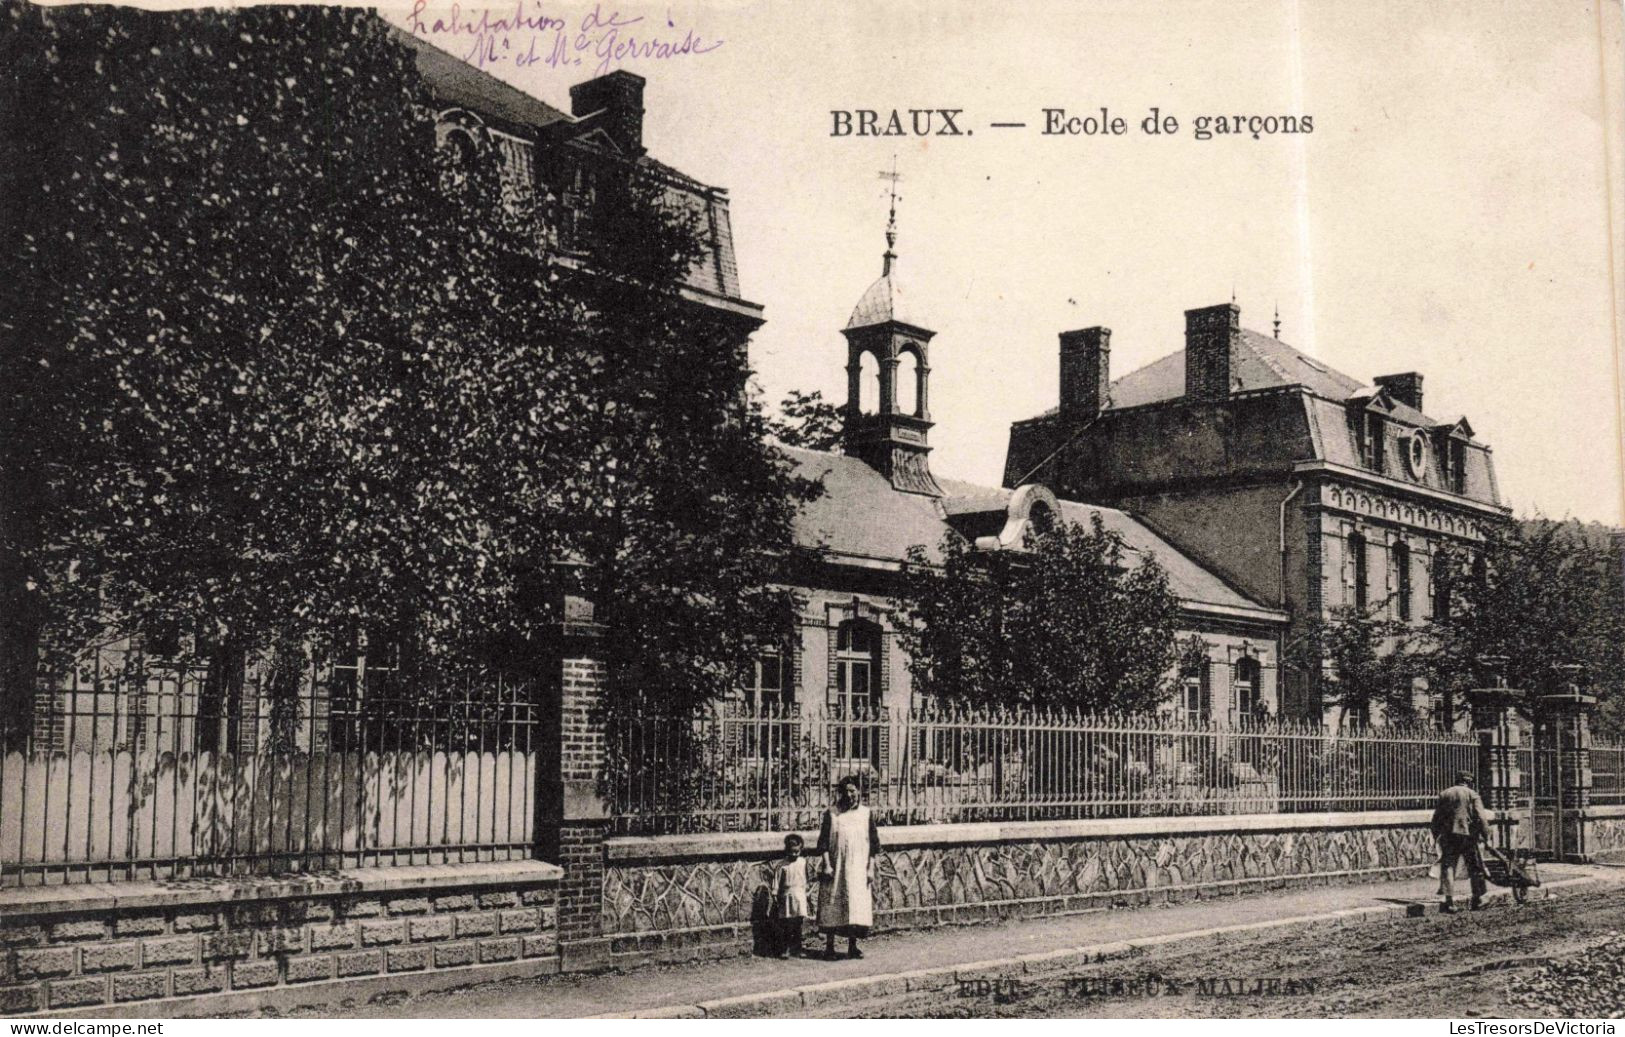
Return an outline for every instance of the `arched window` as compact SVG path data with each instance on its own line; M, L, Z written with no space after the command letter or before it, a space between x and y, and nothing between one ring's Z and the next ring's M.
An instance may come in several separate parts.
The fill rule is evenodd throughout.
M901 353L896 370L896 407L899 414L918 416L919 406L919 358L912 350Z
M879 364L872 353L865 351L859 357L859 407L861 414L878 414L880 395Z
M1261 666L1258 660L1250 656L1243 656L1235 663L1232 707L1241 722L1246 723L1257 719L1261 711L1262 704L1261 687Z
M1038 501L1031 506L1028 513L1028 524L1032 531L1039 534L1052 533L1056 527L1056 518L1053 510L1046 502Z
M473 167L477 157L476 145L470 133L459 128L450 130L446 133L445 146L454 165L465 169Z
M1347 549L1349 553L1352 585L1352 603L1355 608L1363 611L1368 605L1368 572L1367 541L1362 534L1356 531L1350 534L1347 540Z
M1392 557L1396 578L1395 582L1396 608L1397 618L1402 621L1409 621L1412 617L1412 600L1411 555L1409 545L1400 540L1392 546Z
M878 746L873 729L881 689L882 643L881 630L876 624L862 620L849 620L841 624L837 631L835 659L836 667L833 708L835 727L835 754L842 759L872 759Z

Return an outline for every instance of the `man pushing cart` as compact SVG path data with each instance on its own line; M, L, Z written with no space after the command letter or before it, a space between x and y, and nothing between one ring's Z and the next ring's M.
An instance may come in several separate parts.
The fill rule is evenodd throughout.
M1519 859L1519 855L1503 855L1490 844L1487 811L1475 788L1476 778L1470 771L1457 772L1455 783L1440 794L1431 822L1431 831L1439 846L1439 894L1443 896L1442 913L1457 913L1452 890L1458 861L1464 861L1468 867L1471 892L1470 910L1481 910L1488 881L1511 889L1515 901L1523 903L1529 887L1540 885L1533 862ZM1491 858L1487 863L1478 850L1481 839Z

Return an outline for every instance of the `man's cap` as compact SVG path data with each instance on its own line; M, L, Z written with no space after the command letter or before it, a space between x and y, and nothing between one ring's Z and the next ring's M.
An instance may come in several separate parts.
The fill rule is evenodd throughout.
M1476 782L1476 774L1470 771L1463 770L1456 773L1455 779L1458 784L1471 784Z

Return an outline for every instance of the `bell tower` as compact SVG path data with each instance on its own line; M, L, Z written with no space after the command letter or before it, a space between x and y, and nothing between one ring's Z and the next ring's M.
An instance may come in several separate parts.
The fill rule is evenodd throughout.
M894 170L879 174L892 182L882 275L864 292L842 332L848 343L848 396L844 413L844 452L861 459L888 478L897 490L931 496L943 496L928 468L930 418L928 405L929 343L936 333L903 317L900 306L901 293L896 283L896 185L901 176ZM876 412L865 413L862 406L863 357L866 353L874 359L877 369ZM912 379L912 408L905 410L898 403L900 370L908 360L913 369L900 375Z

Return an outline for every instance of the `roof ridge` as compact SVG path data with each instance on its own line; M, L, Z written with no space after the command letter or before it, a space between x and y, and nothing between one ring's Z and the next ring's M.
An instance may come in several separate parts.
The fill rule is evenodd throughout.
M1288 375L1284 367L1270 351L1259 348L1257 344L1252 341L1253 335L1262 338L1262 333L1251 332L1251 329L1242 329L1243 333L1240 337L1260 360L1287 384L1293 384L1294 380L1292 376ZM1289 349L1293 348L1275 338L1269 341Z

